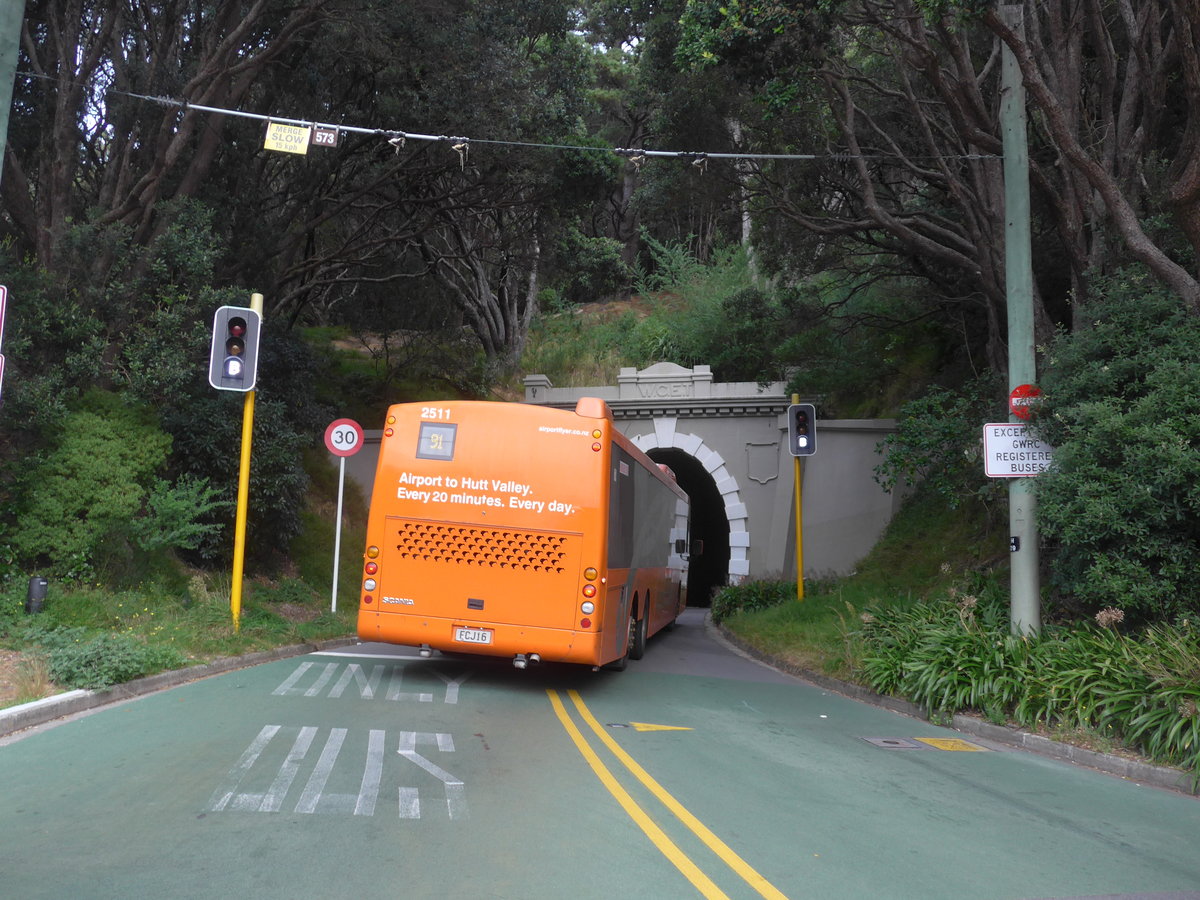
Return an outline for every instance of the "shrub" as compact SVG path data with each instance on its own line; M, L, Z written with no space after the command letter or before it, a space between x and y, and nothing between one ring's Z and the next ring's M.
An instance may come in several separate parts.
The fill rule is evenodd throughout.
M722 587L712 598L711 609L712 620L717 623L739 613L766 609L788 601L796 596L796 582L769 580L752 580L741 584Z
M144 410L126 406L112 396L93 392L86 399L86 408L67 415L57 443L41 461L32 466L21 484L20 516L10 538L18 556L30 561L47 560L56 574L77 576L89 570L102 544L118 532L124 531L140 510L155 471L163 465L170 447L170 438L161 432Z
M1115 616L1097 616L1106 625L1090 622L1071 628L1047 628L1037 637L1020 637L1009 634L1006 610L1000 599L957 595L949 601L923 603L904 610L882 610L865 613L860 637L863 644L862 671L873 690L905 697L936 714L948 715L963 710L979 710L994 720L1009 718L1024 726L1081 728L1114 737L1154 759L1200 771L1200 630L1190 618L1171 626L1157 625L1133 635L1116 630Z
M1194 574L1200 566L1200 370L1200 322L1178 299L1140 272L1126 272L1099 285L1098 298L1077 312L1075 332L1060 334L1052 346L1043 385L1046 398L1035 425L1055 451L1055 465L1037 479L1039 522L1053 549L1055 601L1072 613L1091 615L1103 607L1118 607L1140 622L1165 621L1200 610Z
M28 630L27 639L41 646L47 652L50 678L56 685L76 689L100 690L166 669L182 667L187 660L174 648L149 646L131 635L108 633L95 633L83 628L63 628L47 629L35 627Z
M1000 420L1002 392L994 378L984 377L971 382L958 391L934 386L922 397L907 403L901 408L896 432L887 436L877 447L885 460L875 469L876 479L887 491L901 485L912 487L920 482L942 495L953 510L970 496L985 500L998 497L998 479L985 478L980 445L981 426L986 422Z
M192 547L217 527L197 521L201 516L229 506L205 480L185 476L171 483L155 474L165 468L172 441L159 427L151 410L112 394L92 391L82 399L82 408L67 415L43 458L34 460L17 484L19 514L10 531L11 545L18 558L29 563L49 565L49 572L61 577L79 578L108 566L120 569L134 546L146 552Z
M627 288L631 275L621 256L621 242L605 237L589 237L581 231L578 222L563 230L558 250L562 274L561 294L566 303L581 303L599 300L616 294Z

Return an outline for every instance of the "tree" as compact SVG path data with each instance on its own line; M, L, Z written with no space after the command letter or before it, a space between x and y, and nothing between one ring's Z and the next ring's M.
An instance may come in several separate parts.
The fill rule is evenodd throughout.
M290 49L301 44L333 5L333 0L236 0L212 6L177 0L154 4L117 5L91 0L29 0L22 34L19 67L26 77L18 79L2 184L4 205L18 240L45 266L51 266L70 222L81 219L85 210L96 210L99 224L120 223L130 227L139 243L147 243L162 222L154 212L160 201L195 196L210 172L225 140L226 120L170 103L157 107L128 93L174 97L187 103L235 109L249 96L257 80ZM106 260L96 260L100 273Z
M1114 271L1101 256L1106 250L1103 224L1114 230L1130 256L1139 261L1195 311L1200 313L1200 280L1178 260L1177 246L1148 230L1142 221L1166 211L1190 246L1194 266L1200 263L1200 5L1190 0L1147 0L1136 5L1093 0L1080 4L1060 2L1025 4L1023 29L1012 28L996 9L985 9L981 20L1013 50L1032 101L1041 112L1046 136L1069 170L1057 187L1055 210L1062 218L1060 234L1073 251L1074 270Z
M889 259L930 281L937 294L962 307L981 309L987 362L998 371L1005 369L1001 149L998 115L998 40L1004 38L1019 56L1035 114L1031 120L1031 180L1034 191L1036 310L1039 339L1049 338L1051 322L1070 317L1063 302L1069 293L1085 303L1090 272L1111 270L1123 256L1141 259L1186 302L1194 303L1194 279L1182 261L1196 246L1181 246L1166 229L1142 226L1164 212L1189 215L1195 141L1184 145L1198 113L1191 40L1197 29L1195 4L1155 2L1132 8L1108 2L1025 2L1026 40L1019 39L990 4L863 0L816 6L794 2L758 7L693 1L686 10L679 59L693 66L735 66L759 100L761 115L746 127L753 141L797 146L822 158L807 167L791 161L761 166L756 194L764 222L784 220L809 236L801 251L820 268L835 260L876 270ZM803 274L814 268L785 252L774 260ZM822 85L823 98L803 88L806 84ZM1188 74L1171 77L1183 65Z

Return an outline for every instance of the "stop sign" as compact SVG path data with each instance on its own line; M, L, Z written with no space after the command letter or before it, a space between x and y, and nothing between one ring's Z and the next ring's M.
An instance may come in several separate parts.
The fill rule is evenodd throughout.
M1013 389L1010 393L1009 404L1010 413L1020 419L1026 420L1030 418L1033 407L1038 403L1042 393L1041 389L1034 385L1028 384L1022 384Z

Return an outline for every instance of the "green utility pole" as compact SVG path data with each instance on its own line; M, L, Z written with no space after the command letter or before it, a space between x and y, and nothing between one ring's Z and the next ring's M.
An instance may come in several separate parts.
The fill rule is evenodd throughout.
M0 0L0 181L3 175L3 161L6 151L6 143L14 82L15 82L19 43L24 13L25 0Z
M1007 45L1003 45L1000 119L1003 139L1005 199L1005 269L1007 304L1009 389L1036 383L1036 373L1031 252L1031 228L1025 96L1022 76L1015 57ZM1010 618L1013 634L1035 634L1040 631L1040 585L1038 535L1036 528L1036 501L1031 477L1016 477L1009 480L1011 572ZM1002 18L1008 26L1019 33L1023 32L1023 8L1017 4L1001 7ZM1019 421L1010 414L1010 421Z

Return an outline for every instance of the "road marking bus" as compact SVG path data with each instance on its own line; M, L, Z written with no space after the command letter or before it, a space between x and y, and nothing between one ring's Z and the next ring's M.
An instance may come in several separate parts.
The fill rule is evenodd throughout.
M512 403L457 401L393 405L387 414L371 501L357 629L361 639L418 646L426 656L433 650L507 657L521 669L530 662L557 661L618 668L642 655L648 638L676 619L686 606L688 500L668 469L656 464L615 428L611 412L602 400L584 397L572 411Z

